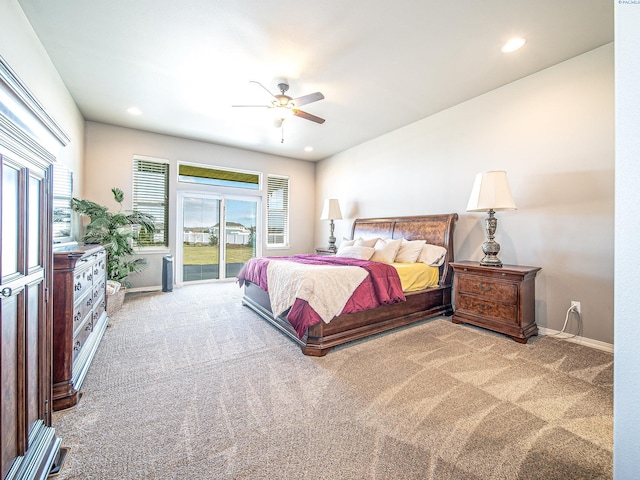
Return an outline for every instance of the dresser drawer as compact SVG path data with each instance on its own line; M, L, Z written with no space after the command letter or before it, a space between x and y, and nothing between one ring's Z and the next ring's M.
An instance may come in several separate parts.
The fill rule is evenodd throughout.
M74 306L73 319L73 331L75 331L80 325L87 315L92 309L93 303L93 299L91 294L87 294L76 302Z
M460 275L459 280L459 291L473 294L480 295L484 298L490 300L494 300L506 303L517 304L517 293L518 285L511 283L504 283L496 281L490 278L485 278L472 275Z
M461 293L456 300L457 307L461 313L467 313L498 319L510 323L517 324L517 305L513 304L507 304L473 296L467 295Z
M104 296L98 300L99 301L94 304L93 316L94 324L96 324L105 311L106 309L106 302Z
M95 254L97 258L93 266L93 277L94 283L100 280L104 280L106 272L106 255L104 251L97 254Z
M104 294L105 290L103 285L102 289L98 284L97 286L95 286L92 293L92 297L93 305L96 305L100 299Z
M84 269L81 271L74 273L73 285L74 297L74 303L81 297L89 290L93 288L93 272L91 268L87 269Z
M81 328L74 337L73 342L73 360L75 361L76 357L79 355L87 340L91 334L93 330L93 320L90 316L87 322L84 323Z

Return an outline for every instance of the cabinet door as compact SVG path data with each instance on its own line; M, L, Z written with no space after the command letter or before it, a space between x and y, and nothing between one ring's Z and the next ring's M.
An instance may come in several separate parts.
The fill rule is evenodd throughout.
M0 157L2 161L0 188L0 196L2 200L0 234L2 245L0 271L0 311L2 350L0 369L0 377L3 393L0 397L0 425L2 429L1 462L0 479L19 469L17 463L22 462L30 447L29 441L40 441L45 426L51 423L49 402L51 385L49 362L51 340L48 325L50 318L48 312L46 267L49 263L48 220L49 201L47 171L28 164Z

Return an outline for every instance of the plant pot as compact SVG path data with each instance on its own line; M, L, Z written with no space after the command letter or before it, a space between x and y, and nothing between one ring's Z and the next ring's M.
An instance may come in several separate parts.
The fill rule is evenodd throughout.
M122 307L124 300L126 292L126 288L120 285L118 282L108 281L107 291L106 298L106 305L107 315L110 317L118 311Z

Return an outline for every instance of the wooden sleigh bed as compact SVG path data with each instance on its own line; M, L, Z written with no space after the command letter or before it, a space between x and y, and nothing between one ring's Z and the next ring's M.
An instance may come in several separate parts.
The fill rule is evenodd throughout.
M453 246L453 231L458 214L453 214L356 219L352 227L351 239L372 237L414 240L425 240L429 244L445 247L447 251L443 263L439 268L439 279L438 286L414 292L405 293L406 301L382 306L358 312L338 315L328 323L321 322L309 327L306 333L300 339L284 314L275 318L272 312L269 295L256 284L246 281L244 285L243 303L279 329L299 345L305 355L324 356L332 347L436 316L445 316L453 314L452 297L453 269L449 264L454 261Z

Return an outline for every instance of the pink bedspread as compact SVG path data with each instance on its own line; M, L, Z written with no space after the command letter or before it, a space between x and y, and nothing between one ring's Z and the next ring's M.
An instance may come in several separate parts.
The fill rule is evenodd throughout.
M351 313L373 308L383 305L396 303L405 300L405 298L397 271L390 265L378 262L373 262L348 258L316 255L295 255L291 257L262 257L252 259L244 265L237 277L238 285L243 286L246 280L255 284L268 293L267 274L267 266L270 259L279 260L287 260L300 263L322 265L341 265L358 266L368 271L368 275L365 279L357 288L342 310L342 314ZM309 327L322 321L320 317L308 304L305 300L297 298L287 315L287 320L294 328L299 338L302 338Z

